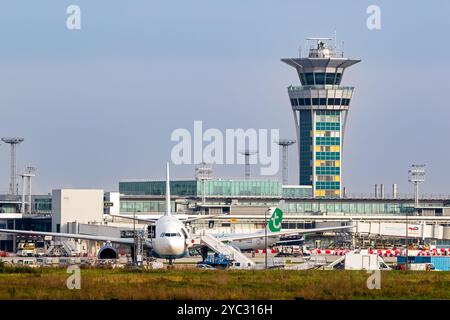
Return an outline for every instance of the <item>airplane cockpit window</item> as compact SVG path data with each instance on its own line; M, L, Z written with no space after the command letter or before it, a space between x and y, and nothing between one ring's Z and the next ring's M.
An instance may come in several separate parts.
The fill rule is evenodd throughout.
M162 233L160 237L181 237L181 234L179 233Z

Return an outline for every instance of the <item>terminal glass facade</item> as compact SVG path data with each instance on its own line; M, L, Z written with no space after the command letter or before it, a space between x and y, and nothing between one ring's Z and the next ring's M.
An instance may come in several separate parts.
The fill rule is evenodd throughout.
M122 200L120 203L120 212L123 213L146 212L165 212L165 201L158 201L150 200L146 201L140 200ZM175 213L175 202L171 201L171 211Z
M284 205L284 212L292 214L308 214L320 212L330 214L365 214L369 215L374 214L386 215L397 214L403 215L414 213L414 202L388 202L352 201L315 201L298 199L294 201L292 200L286 201ZM165 210L165 202L160 200L130 200L121 200L120 210L122 213L145 212L158 212L163 213ZM253 200L252 201L244 200L239 201L239 206L277 206L279 201L269 201L263 199L259 201ZM219 201L208 201L208 205L225 205L225 202ZM176 211L175 201L171 201L172 212ZM239 212L234 213L239 214Z
M51 197L47 197L49 198L35 198L33 202L33 208L34 212L45 213L51 213L52 209L52 201Z
M205 181L205 190L206 196L222 196L226 197L237 196L269 196L281 197L283 193L281 180L267 180L223 179L211 179ZM161 196L165 195L166 181L140 181L138 182L119 182L119 193L126 195L148 195ZM170 181L171 194L175 196L201 196L203 188L201 180L187 180L185 181Z
M166 181L136 181L134 182L119 182L119 193L127 195L165 195L166 191ZM175 195L184 196L195 196L197 193L197 182L194 180L184 180L179 181L170 181L170 188L171 194Z
M303 213L320 212L333 213L356 214L401 214L412 213L414 210L414 203L396 202L381 202L359 201L307 201L298 200L298 201L285 203L285 211L288 213Z
M308 198L312 197L312 188L309 186L283 186L282 191L282 196L285 198Z
M205 180L205 194L208 196L281 196L282 190L282 185L280 181L274 180ZM197 189L197 194L202 196L202 182L198 180Z

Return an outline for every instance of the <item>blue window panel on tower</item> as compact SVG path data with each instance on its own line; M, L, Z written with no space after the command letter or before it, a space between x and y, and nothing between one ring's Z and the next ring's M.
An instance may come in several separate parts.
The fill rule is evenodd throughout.
M300 184L304 185L308 185L312 184L311 178L312 174L312 169L311 162L313 158L313 154L311 150L312 142L312 138L310 133L312 129L311 111L299 111L300 139Z
M339 175L340 173L340 168L338 167L316 167L316 174L319 175Z

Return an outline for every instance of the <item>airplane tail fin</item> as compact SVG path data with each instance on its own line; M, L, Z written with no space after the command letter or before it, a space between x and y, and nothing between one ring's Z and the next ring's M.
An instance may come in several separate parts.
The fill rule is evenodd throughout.
M281 231L282 222L283 214L282 210L276 207L268 221L267 225L269 232L277 232Z
M171 215L171 207L170 198L171 200L170 191L170 185L169 166L169 162L167 162L166 165L166 210L165 215Z

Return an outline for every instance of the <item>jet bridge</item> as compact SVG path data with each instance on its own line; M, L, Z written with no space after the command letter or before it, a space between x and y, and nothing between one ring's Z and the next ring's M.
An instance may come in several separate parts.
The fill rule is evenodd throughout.
M232 268L241 269L252 269L255 267L255 263L235 248L220 241L214 237L208 234L201 236L201 241L202 245L206 246L215 252L229 257L233 261Z

